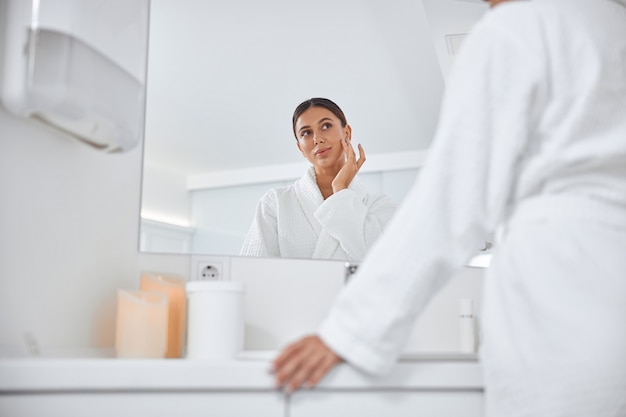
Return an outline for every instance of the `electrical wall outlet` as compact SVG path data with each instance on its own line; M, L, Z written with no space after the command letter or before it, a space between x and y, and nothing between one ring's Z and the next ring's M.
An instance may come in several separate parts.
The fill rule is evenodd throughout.
M191 280L230 280L230 258L226 256L202 255L193 255L191 258Z

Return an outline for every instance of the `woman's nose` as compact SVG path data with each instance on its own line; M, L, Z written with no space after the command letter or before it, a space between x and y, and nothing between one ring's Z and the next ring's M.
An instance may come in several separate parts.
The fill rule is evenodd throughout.
M323 137L318 133L314 133L314 143L316 144L320 143L324 141Z

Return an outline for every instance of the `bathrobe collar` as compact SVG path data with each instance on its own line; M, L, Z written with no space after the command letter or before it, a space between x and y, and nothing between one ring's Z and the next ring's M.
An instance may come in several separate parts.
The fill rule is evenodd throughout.
M313 258L340 259L344 259L346 255L340 246L338 241L323 230L322 226L314 215L319 208L325 202L317 184L314 168L311 166L303 176L295 184L295 190L298 201L301 206L309 224L318 239L318 243L314 252ZM348 188L352 192L356 193L360 200L365 201L367 194L367 190L355 176ZM332 195L327 199L333 199Z

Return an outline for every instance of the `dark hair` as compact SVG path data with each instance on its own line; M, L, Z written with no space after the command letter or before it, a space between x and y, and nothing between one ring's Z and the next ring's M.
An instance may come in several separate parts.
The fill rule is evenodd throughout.
M340 120L342 127L346 127L347 123L346 117L341 109L337 104L330 100L325 98L312 98L307 100L306 100L297 106L294 112L292 119L292 127L294 135L297 140L297 135L295 129L295 125L298 118L307 110L312 107L321 107L326 109L333 113L336 117Z

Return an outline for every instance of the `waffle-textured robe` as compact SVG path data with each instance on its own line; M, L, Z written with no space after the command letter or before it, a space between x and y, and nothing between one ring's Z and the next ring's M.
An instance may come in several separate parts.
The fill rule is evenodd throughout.
M414 320L432 296L467 262L486 235L495 230L494 259L487 271L484 285L481 358L485 376L487 415L492 417L551 416L626 416L626 2L622 0L537 0L504 2L486 13L463 45L448 80L437 133L426 165L408 196L383 234L339 297L321 327L320 337L351 364L371 373L383 373L394 364Z
M241 252L242 256L260 256L313 259L328 259L358 261L363 259L367 251L381 234L395 211L397 205L386 195L373 195L361 184L358 178L354 178L349 187L334 194L324 200L317 184L313 166L293 185L271 189L262 197L257 206L255 217L244 242Z

